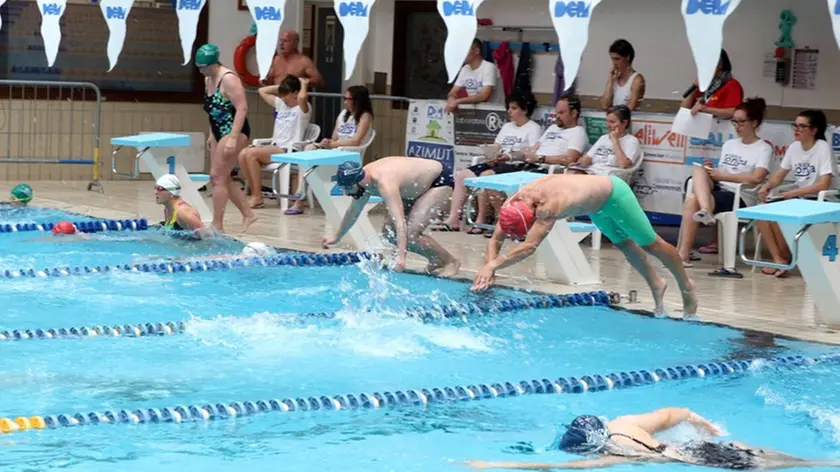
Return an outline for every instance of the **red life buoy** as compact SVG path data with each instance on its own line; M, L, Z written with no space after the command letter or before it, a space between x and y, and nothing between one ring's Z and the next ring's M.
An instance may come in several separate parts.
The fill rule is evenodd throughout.
M234 53L234 68L239 75L243 83L251 87L258 87L260 84L260 78L250 73L247 66L247 57L250 50L255 47L256 39L256 35L251 35L244 38L237 47Z

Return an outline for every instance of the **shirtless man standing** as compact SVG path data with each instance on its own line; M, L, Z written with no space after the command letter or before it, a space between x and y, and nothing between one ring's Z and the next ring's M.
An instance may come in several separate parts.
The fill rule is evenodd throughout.
M287 75L292 75L299 78L307 78L312 86L321 86L325 85L324 79L319 72L310 58L302 54L299 50L299 36L297 32L288 30L281 32L280 41L278 47L279 54L275 55L271 66L263 85L271 85L280 84Z
M676 278L682 293L685 317L696 315L697 303L694 285L685 270L676 248L657 235L629 186L617 177L560 174L547 176L534 181L521 188L501 209L496 227L487 249L486 264L478 273L473 286L474 291L484 290L494 283L496 270L515 264L531 255L551 230L557 219L580 215L588 215L601 232L622 252L633 267L644 277L651 289L657 314L664 313L663 296L668 284L657 272L646 256L646 252L660 260ZM498 255L506 237L525 238L524 242L503 256Z
M344 217L336 235L323 237L322 244L326 247L336 244L354 225L370 196L381 196L389 212L383 227L383 236L398 248L395 272L404 270L407 252L411 251L428 259L427 271L442 276L452 276L458 272L461 263L434 240L423 232L433 219L437 218L446 207L454 184L453 176L437 161L429 159L397 156L381 158L363 167L352 161L345 162L338 167L337 184L354 200Z

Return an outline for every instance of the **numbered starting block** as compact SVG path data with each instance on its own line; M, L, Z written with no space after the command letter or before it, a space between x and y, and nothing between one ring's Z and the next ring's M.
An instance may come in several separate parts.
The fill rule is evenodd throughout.
M751 220L741 231L739 242L739 249L742 260L747 264L759 267L767 267L784 270L790 270L798 266L808 289L812 296L817 307L819 321L827 326L840 327L840 269L840 262L837 235L840 230L840 203L799 199L794 199L739 209L736 214L739 219ZM786 265L750 259L745 255L745 236L754 223L760 220L778 223L791 251L791 262Z

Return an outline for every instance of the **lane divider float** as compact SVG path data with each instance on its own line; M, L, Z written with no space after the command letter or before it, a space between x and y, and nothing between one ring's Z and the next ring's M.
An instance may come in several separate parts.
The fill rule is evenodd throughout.
M94 233L108 231L140 231L149 229L149 225L147 219L126 219L122 220L110 220L80 221L72 222L78 231L84 233ZM7 223L0 223L0 233L26 232L31 231L50 232L59 223L32 223L17 223L13 224Z
M483 383L448 387L414 389L328 396L324 395L292 398L223 403L208 403L159 408L107 410L99 412L11 417L0 418L0 432L9 433L20 431L103 424L161 423L220 420L273 412L374 409L388 407L425 406L429 404L484 400L493 398L543 394L575 394L636 387L672 380L685 380L715 376L728 376L745 373L753 369L769 365L776 368L791 367L807 367L818 363L835 362L840 358L840 352L813 358L789 356L738 361L711 362L654 369L558 378L552 381L547 378L516 382Z
M444 318L459 318L471 315L507 312L529 309L542 309L578 306L608 306L619 302L619 294L600 291L561 295L536 296L519 299L495 300L483 306L474 302L412 307L404 311L407 317L416 318L426 321ZM42 340L53 339L67 339L91 337L131 337L168 336L183 334L186 330L186 321L170 321L164 322L120 325L41 329L21 329L0 331L0 341ZM290 314L289 318L321 318L328 319L335 318L339 312L310 313Z
M182 272L204 272L223 271L248 267L267 266L273 267L280 266L340 266L351 265L376 257L369 252L350 252L344 253L289 255L276 255L265 257L235 257L223 260L165 261L116 265L90 266L37 269L7 270L0 272L0 278L27 278L72 276L96 274L105 274L113 272L177 273Z

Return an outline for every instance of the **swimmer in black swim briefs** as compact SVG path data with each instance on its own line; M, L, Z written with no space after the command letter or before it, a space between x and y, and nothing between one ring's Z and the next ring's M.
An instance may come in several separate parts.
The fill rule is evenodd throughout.
M557 437L549 449L557 449L571 453L597 457L563 463L539 463L468 461L465 465L477 470L490 469L520 469L537 470L602 468L620 464L637 462L656 463L669 462L735 470L752 469L782 469L798 467L840 467L840 461L813 461L783 454L776 451L756 448L734 442L721 443L701 440L679 445L665 444L654 439L653 435L670 429L682 423L688 423L707 434L715 436L720 435L718 428L696 413L684 408L665 408L645 414L621 416L611 421L606 421L591 415L578 415Z
M452 176L439 161L422 158L394 156L379 159L362 167L358 162L348 161L338 166L336 182L353 201L335 235L322 238L322 246L328 247L338 242L353 226L370 198L374 196L380 196L388 210L388 216L383 227L383 237L398 247L394 269L401 272L405 267L406 256L409 251L420 255L428 260L427 272L445 276L455 275L460 267L460 262L424 232L433 219L437 219L448 204L451 195Z

